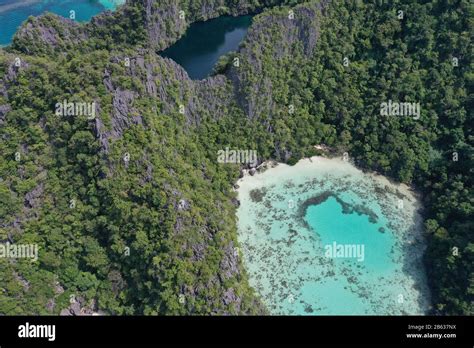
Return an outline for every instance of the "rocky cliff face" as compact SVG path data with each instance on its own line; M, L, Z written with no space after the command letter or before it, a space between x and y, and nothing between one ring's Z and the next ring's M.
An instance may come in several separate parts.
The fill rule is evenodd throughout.
M17 32L13 39L13 47L18 49L27 54L46 54L55 51L63 52L69 47L78 45L84 42L88 37L87 32L84 25L72 20L68 19L50 13L37 17L30 17Z
M27 20L15 35L13 42L14 48L27 54L47 54L60 53L72 47L78 47L82 50L93 50L99 45L107 48L113 45L122 45L127 44L131 46L138 44L149 47L155 50L163 50L175 42L183 35L190 24L197 21L204 21L223 15L237 16L256 12L266 8L287 3L295 4L304 0L267 0L263 1L247 0L131 0L127 0L126 4L122 6L114 12L107 11L96 16L89 23L80 23L52 14L47 14L37 17L32 17Z
M183 35L190 24L197 21L205 21L223 15L234 15L234 16L246 14L259 8L257 5L245 0L239 0L236 5L234 1L224 0L206 0L202 1L174 0L128 0L128 6L138 6L143 8L144 15L143 16L148 36L148 41L151 46L158 50L162 50L168 47Z
M125 130L132 125L143 125L143 121L139 111L133 107L135 100L141 98L155 98L160 101L160 108L156 111L167 114L180 113L184 115L188 126L199 126L202 114L210 114L214 119L218 119L224 115L228 107L233 103L232 92L232 87L229 81L222 75L211 77L202 81L194 81L189 78L185 70L171 59L164 58L149 50L140 50L130 58L130 67L124 70L119 70L111 68L105 69L103 77L103 82L106 89L112 96L111 126L108 130L100 116L95 119L95 132L105 153L109 152L109 142L121 138ZM140 91L134 90L123 90L118 81L125 76L141 83ZM113 56L110 60L110 65L123 66L125 57L121 56ZM113 74L113 70L120 71L120 74Z
M6 72L0 79L0 96L4 102L0 102L0 125L3 124L7 113L11 110L11 106L5 102L8 100L8 88L10 84L14 81L17 74L17 66L15 68L14 59L16 57L10 56L6 58L10 61L7 64Z
M164 49L177 40L185 31L188 25L190 19L186 17L186 8L182 6L179 1L167 0L158 3L151 0L144 1L135 1L135 2L144 7L144 24L145 24L148 36L148 40L151 46L159 50ZM134 0L128 2L133 4Z
M240 61L240 67L233 66L228 75L235 87L237 99L249 118L254 119L264 116L270 118L276 111L276 102L273 93L272 74L286 75L289 80L293 72L298 70L298 66L292 63L300 58L304 60L310 58L315 48L319 33L319 22L318 17L328 2L319 2L281 10L276 9L257 17L250 29L238 54ZM265 64L266 59L271 59L273 64L271 71ZM275 66L282 68L275 70Z

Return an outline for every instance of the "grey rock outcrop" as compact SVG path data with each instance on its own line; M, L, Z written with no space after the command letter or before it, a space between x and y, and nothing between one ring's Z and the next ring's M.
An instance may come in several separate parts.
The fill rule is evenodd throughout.
M25 194L25 206L29 208L36 208L40 202L40 197L42 196L43 192L43 184L41 183L32 190Z
M178 211L182 211L189 210L191 206L189 202L187 200L183 199L181 199L178 203Z
M236 295L233 288L230 288L224 292L223 299L223 303L227 306L229 306L234 305L237 312L239 313L242 300Z
M228 279L239 274L240 270L239 269L238 255L234 246L233 242L230 242L224 250L224 255L222 259L220 267L221 273L221 277L223 277L223 280Z
M296 56L310 57L314 51L319 35L319 26L318 15L324 7L326 2L314 3L297 6L293 9L294 17L290 18L287 10L273 10L255 19L253 25L250 27L241 49L238 52L241 67L232 67L227 75L233 81L236 97L240 105L250 119L257 119L264 115L269 118L277 112L273 92L272 79L264 64L263 56L270 57L281 65L282 71L290 69L297 69L298 67L289 65L285 63L287 59L292 59ZM265 43L272 41L271 46Z
M97 309L97 304L95 300L91 300L88 304L83 297L79 297L70 303L69 307L61 310L60 313L61 316L81 316L100 315L104 313Z
M0 105L0 124L3 124L7 114L11 109L10 105L6 104L2 105Z

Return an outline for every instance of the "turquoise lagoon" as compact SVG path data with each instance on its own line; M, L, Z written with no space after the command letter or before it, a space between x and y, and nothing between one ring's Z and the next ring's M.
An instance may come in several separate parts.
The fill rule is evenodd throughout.
M69 14L71 10L75 11L77 21L89 21L93 16L106 10L113 10L118 6L125 3L125 0L20 0L0 0L0 46L8 45L12 40L14 34L23 21L24 21L30 16L38 16L45 12L51 12L69 18Z
M299 162L293 167L282 164L251 176L247 175L238 181L238 193L241 204L237 212L240 250L251 284L266 305L271 314L298 315L404 315L426 314L430 306L429 292L421 259L425 246L422 236L422 225L419 213L420 206L414 194L407 186L394 184L381 176L363 172L344 160L314 157ZM363 258L348 254L328 255L328 247L337 246L359 247L359 251L363 250Z

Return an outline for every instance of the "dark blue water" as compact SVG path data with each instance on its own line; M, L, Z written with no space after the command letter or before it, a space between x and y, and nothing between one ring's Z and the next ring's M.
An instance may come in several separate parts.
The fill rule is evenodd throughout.
M179 40L173 45L161 53L161 55L172 59L184 67L191 79L202 79L208 76L212 71L214 66L220 57L228 52L236 50L244 37L252 20L252 16L229 17L226 16L204 22L193 23L188 29L184 37Z
M1 46L10 44L13 37L18 28L30 15L37 16L45 12L51 12L69 18L70 11L75 10L76 21L87 21L95 15L106 10L114 10L116 6L125 2L125 0L0 0L0 44Z

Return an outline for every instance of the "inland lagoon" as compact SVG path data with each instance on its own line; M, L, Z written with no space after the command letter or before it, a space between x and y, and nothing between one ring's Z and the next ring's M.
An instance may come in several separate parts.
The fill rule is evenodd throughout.
M425 247L421 218L419 214L420 206L415 194L405 185L392 183L383 176L363 172L345 160L314 157L302 160L294 166L279 164L272 166L251 176L247 174L238 183L238 195L241 203L237 213L241 254L250 279L250 283L265 304L271 314L292 315L407 315L426 314L430 306L430 298L422 258Z
M171 58L181 65L187 72L190 78L195 79L204 79L212 72L216 63L221 56L231 51L237 50L247 31L252 22L253 16L249 15L235 17L229 16L223 16L203 22L198 22L191 24L187 30L185 35L172 46L160 53L164 57Z

